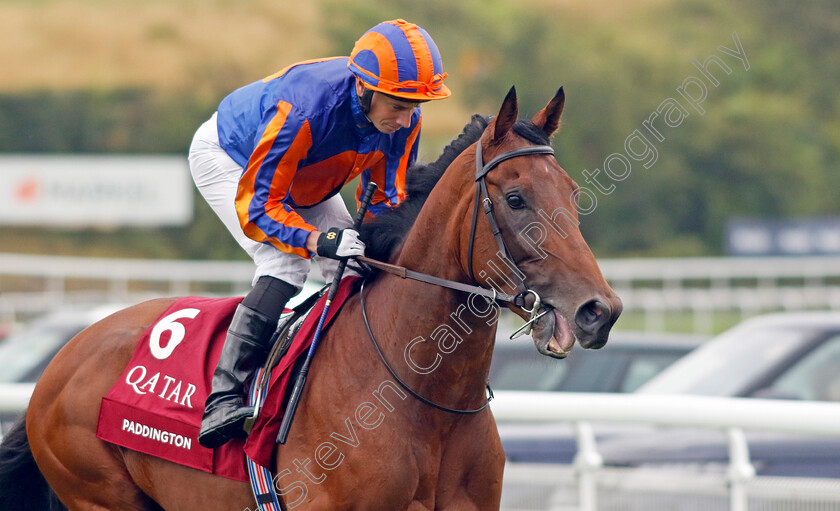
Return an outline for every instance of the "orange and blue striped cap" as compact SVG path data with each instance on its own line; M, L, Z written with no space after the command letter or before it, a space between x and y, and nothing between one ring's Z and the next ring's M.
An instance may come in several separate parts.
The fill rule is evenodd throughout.
M366 32L356 42L349 59L348 66L351 72L365 83L367 88L401 98L418 101L442 99L451 96L451 92L442 80L448 75L443 72L441 57L438 49L431 37L423 28L400 19L380 23Z

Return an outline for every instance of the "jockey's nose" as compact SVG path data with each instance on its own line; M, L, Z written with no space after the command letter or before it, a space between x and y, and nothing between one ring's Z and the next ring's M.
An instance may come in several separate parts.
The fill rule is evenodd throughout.
M409 109L403 112L398 116L397 121L400 127L409 127L411 123L411 118L413 111Z

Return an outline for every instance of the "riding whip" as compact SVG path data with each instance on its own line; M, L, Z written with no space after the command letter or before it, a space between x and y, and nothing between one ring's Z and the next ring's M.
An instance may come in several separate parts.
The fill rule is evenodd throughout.
M348 259L341 259L339 263L331 284L324 307L322 312L311 344L305 360L298 375L288 401L277 437L276 443L285 444L306 380L309 368L319 341L320 337L331 303L337 293L341 279L347 263ZM360 228L373 194L378 186L371 180L368 184L362 197L353 228L358 232Z

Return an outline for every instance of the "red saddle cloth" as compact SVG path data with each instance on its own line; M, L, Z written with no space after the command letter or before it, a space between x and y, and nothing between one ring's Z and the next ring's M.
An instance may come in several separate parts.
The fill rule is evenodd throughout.
M97 437L111 443L230 479L249 481L244 460L245 439L234 440L214 450L201 447L197 439L205 401L210 391L212 376L221 353L226 333L235 309L243 298L215 298L185 297L177 300L167 308L142 336L129 363L120 378L102 400L97 428ZM305 321L287 353L273 370L264 406L247 442L249 456L262 465L269 468L282 413L285 391L296 359L307 350L312 340L325 300L323 296ZM329 310L327 322L334 317L347 297L352 294L358 277L343 278L338 293Z

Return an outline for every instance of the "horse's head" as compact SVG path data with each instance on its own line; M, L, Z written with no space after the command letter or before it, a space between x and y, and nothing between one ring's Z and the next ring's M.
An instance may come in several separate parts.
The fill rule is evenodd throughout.
M542 354L559 358L566 357L577 339L583 348L601 348L607 341L609 332L622 310L622 303L603 277L592 253L579 230L579 207L592 207L586 197L581 197L579 187L559 165L551 153L518 154L495 165L485 176L488 195L506 247L516 268L501 260L499 244L485 221L478 219L474 240L475 247L472 256L472 272L480 283L498 288L518 270L524 275L524 285L541 297L540 312L546 313L534 323L532 335L537 348ZM525 146L547 145L549 137L558 129L565 98L562 87L550 102L529 122L517 121L518 109L515 89L511 88L499 112L480 138L480 161L489 162L501 155ZM518 314L526 318L526 312L519 307L510 307ZM529 294L527 307L531 307L535 295Z

